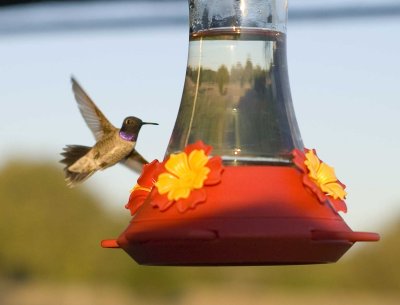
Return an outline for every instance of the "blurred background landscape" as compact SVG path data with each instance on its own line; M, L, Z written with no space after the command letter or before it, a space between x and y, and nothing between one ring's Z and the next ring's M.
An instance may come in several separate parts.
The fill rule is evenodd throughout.
M348 213L342 216L353 230L380 232L382 240L377 243L355 245L337 264L309 266L186 268L138 266L123 250L101 249L101 239L117 237L129 224L130 214L124 207L138 176L119 165L95 175L84 185L71 190L65 186L59 154L65 144L91 145L94 140L79 113L71 92L69 79L72 73L116 126L129 114L160 123L160 128L142 129L137 149L149 159L162 159L174 124L181 97L186 67L188 39L186 0L157 1L25 1L30 3L15 5L17 1L0 1L0 207L0 305L175 304L398 304L400 300L400 192L398 174L400 111L398 81L400 45L400 3L396 1L338 1L292 0L289 4L288 47L289 69L293 100L300 129L306 147L316 148L322 159L335 166L338 176L348 187Z

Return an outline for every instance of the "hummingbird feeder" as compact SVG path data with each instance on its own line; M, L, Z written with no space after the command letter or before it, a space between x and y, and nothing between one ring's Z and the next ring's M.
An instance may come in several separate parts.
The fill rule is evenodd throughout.
M160 162L156 160L146 165L131 194L127 206L133 217L127 229L115 240L103 240L103 247L124 249L138 264L153 265L271 265L324 263L335 262L357 241L379 241L379 234L351 231L338 212L346 212L345 187L337 178L333 168L320 160L315 151L304 148L293 110L289 85L286 55L287 0L189 0L190 25L189 51L184 88L180 108L164 160Z

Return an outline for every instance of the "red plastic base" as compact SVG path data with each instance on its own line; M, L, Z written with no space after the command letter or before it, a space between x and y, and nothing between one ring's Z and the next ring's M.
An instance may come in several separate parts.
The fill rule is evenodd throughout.
M353 232L336 212L328 204L321 204L313 193L303 186L301 174L294 168L277 166L239 166L237 167L226 167L220 185L207 188L207 201L184 213L180 213L174 206L163 212L146 202L116 242L111 240L102 242L104 247L120 245L138 264L155 265L269 265L327 263L336 261L357 241L379 241L379 235L374 233Z

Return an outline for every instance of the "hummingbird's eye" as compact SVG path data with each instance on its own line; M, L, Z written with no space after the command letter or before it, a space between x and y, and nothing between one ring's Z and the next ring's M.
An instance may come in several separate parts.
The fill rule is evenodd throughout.
M126 122L126 124L131 125L132 124L132 120L131 119L127 119Z

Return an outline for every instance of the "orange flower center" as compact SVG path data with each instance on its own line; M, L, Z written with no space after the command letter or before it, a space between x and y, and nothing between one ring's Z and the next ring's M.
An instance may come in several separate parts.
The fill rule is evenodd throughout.
M168 200L174 200L185 199L189 197L192 190L202 188L210 170L206 165L208 161L208 157L203 150L194 150L188 155L184 152L177 154L172 154L165 165L167 171L159 175L157 182L155 184L160 194L167 194Z

